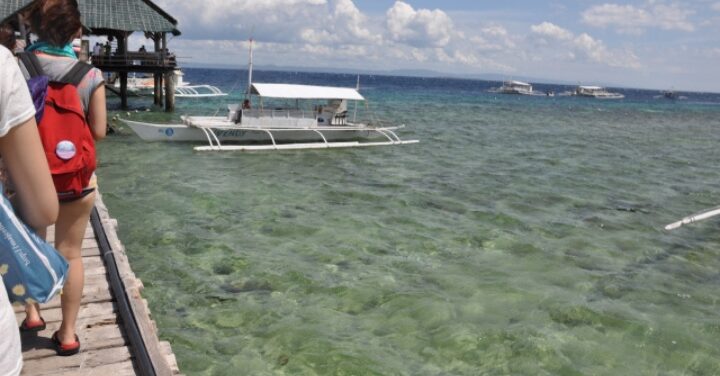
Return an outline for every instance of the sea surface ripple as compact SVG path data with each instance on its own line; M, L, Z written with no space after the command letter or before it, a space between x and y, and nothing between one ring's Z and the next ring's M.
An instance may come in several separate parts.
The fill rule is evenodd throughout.
M720 318L718 314L720 279L720 236L717 219L666 232L663 227L685 215L719 204L720 158L720 95L688 93L685 101L656 100L654 92L625 90L624 101L601 101L567 97L517 97L487 93L495 83L467 80L363 76L360 87L377 116L408 125L398 135L422 141L415 145L361 149L236 153L198 153L188 144L145 143L125 127L99 145L101 191L112 216L119 220L121 237L164 340L170 341L185 375L720 375ZM132 99L130 118L170 121L185 113L222 113L226 105L241 98L243 71L187 69L185 79L234 91L231 98L204 101L179 99L176 115L144 111L151 99ZM355 75L259 71L256 81L356 86ZM561 87L537 85L542 90L566 90ZM129 116L123 110L110 115Z

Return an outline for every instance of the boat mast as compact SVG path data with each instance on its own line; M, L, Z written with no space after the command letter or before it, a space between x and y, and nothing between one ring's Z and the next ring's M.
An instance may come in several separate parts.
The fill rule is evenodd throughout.
M246 95L246 99L250 99L249 98L251 94L252 81L253 65L253 39L252 36L249 40L249 56L248 77L248 86Z
M353 122L357 122L356 118L357 116L358 101L355 101L354 106L355 104L354 109ZM360 87L360 76L358 73L356 87L356 91L358 91L359 93Z

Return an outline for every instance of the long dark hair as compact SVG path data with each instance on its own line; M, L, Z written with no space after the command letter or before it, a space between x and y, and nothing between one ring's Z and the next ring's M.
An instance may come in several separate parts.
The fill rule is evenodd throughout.
M79 8L76 0L36 0L31 6L28 12L31 29L38 36L40 40L55 46L61 47L72 41L78 31L82 26Z

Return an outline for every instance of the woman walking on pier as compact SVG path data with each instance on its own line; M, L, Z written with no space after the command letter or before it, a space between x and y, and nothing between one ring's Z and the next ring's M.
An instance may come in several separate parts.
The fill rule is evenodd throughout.
M68 277L61 297L62 325L51 337L58 355L66 356L79 353L80 343L75 329L79 311L84 283L84 273L81 255L82 242L91 211L95 201L96 178L94 174L95 160L94 140L102 139L105 135L107 126L104 82L102 72L95 68L83 67L72 50L71 42L82 30L77 0L36 0L28 13L32 30L40 40L26 49L31 53L23 61L27 79L39 70L27 66L29 60L52 81L47 91L61 90L65 93L68 86L72 85L71 92L78 96L83 114L78 114L81 123L80 131L91 133L80 142L71 142L52 133L64 132L68 125L63 121L63 128L48 118L48 106L40 123L41 134L53 177L60 205L55 230L55 246L69 262ZM73 189L69 190L53 166L81 155L86 163L78 180L83 182L81 187L73 179ZM21 331L38 331L45 329L45 322L41 317L38 305L27 305L26 310L27 315L21 326ZM62 141L49 145L50 136ZM54 116L66 116L57 112ZM71 82L76 75L77 82Z

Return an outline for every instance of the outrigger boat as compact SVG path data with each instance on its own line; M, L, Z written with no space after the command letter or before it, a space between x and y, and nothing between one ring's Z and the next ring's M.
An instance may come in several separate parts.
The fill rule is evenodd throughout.
M625 97L623 94L619 93L608 92L605 88L598 86L578 86L572 95L584 97L589 97L599 99L622 99Z
M210 85L191 85L183 79L184 73L179 69L175 69L173 77L175 81L175 85L174 96L180 98L201 98L227 96L228 94L221 91L218 87ZM128 91L136 95L152 95L154 90L154 80L152 76L132 76L128 78ZM120 90L120 83L116 80L115 85L115 89Z
M394 131L405 126L385 126L380 123L370 124L348 120L348 101L361 101L365 99L356 89L301 85L255 83L251 85L252 93L260 98L260 109L243 108L239 105L229 105L227 116L181 116L182 124L162 124L134 121L122 119L141 139L148 141L205 141L210 145L193 148L199 151L232 150L241 151L354 147L408 144L417 143L417 140L403 141ZM326 105L317 105L314 109L303 110L298 107L290 108L266 108L261 105L264 98L303 100L326 100ZM358 140L371 140L365 142Z
M251 39L248 75L248 87L243 104L228 105L228 116L181 116L182 124L161 124L121 119L142 139L148 141L164 141L207 142L208 146L196 146L195 151L243 151L338 148L412 144L419 140L401 140L395 131L405 125L389 126L380 121L370 122L357 122L357 103L366 99L359 93L359 78L357 88L352 88L252 82L252 43ZM310 101L316 104L307 109L301 109L300 101ZM276 106L276 101L294 101L294 106ZM355 105L351 121L348 115L348 105L351 100Z
M499 93L506 94L534 95L534 94L532 85L528 83L520 81L516 81L505 81L501 87L495 90Z

